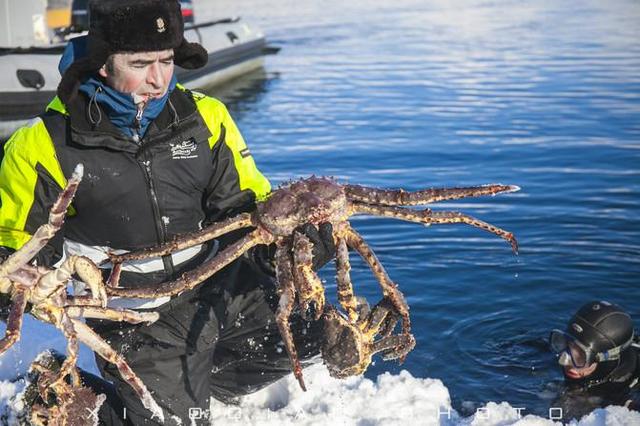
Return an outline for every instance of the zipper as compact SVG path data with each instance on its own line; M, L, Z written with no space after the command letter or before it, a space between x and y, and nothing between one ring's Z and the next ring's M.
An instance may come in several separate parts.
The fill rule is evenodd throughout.
M142 161L139 161L147 182L151 199L152 208L159 244L164 244L167 240L167 236L160 212L159 204L158 200L151 167L151 160L145 155ZM175 271L171 255L166 255L162 257L164 267L169 276L173 276Z
M136 123L136 126L138 129L141 128L141 120L143 115L145 104L143 103L139 103L137 106L137 111L135 119Z
M137 106L137 110L132 129L133 135L133 139L136 144L141 144L140 132L142 127L141 122L144 110L145 104L140 102Z
M161 245L167 241L167 235L164 221L162 219L151 167L151 159L147 156L145 151L141 164L148 184L156 229L159 242ZM141 122L146 103L142 102L137 104L137 110L134 122L133 131L134 141L142 146L144 142L141 137L140 132L142 127ZM175 271L171 254L162 256L163 265L166 273L172 278Z

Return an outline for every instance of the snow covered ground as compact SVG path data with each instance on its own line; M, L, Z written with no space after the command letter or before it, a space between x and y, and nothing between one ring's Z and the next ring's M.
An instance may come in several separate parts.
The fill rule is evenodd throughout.
M505 402L492 402L479 409L473 417L461 418L451 406L449 391L440 380L414 377L406 371L394 375L387 373L379 375L374 381L361 377L339 380L330 377L325 367L319 364L304 370L308 392L301 392L297 383L291 376L243 399L239 406L227 406L214 400L208 412L193 412L193 418L209 418L212 424L239 425L355 425L360 426L391 425L455 425L476 426L507 425L530 426L561 424L548 418L537 417L518 410ZM20 408L14 397L24 388L23 381L14 379L25 374L29 364L39 352L52 347L61 352L65 352L65 341L58 331L27 316L25 320L22 339L0 359L0 416L5 424L11 424L14 411ZM640 412L631 412L622 406L598 410L570 424L584 426L615 426L640 425ZM98 372L89 349L82 347L78 366L92 372Z

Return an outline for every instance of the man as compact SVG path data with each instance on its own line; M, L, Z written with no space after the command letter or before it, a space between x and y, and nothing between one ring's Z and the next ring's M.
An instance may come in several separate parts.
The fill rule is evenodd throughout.
M618 306L604 301L594 301L583 305L571 319L565 331L553 330L550 335L550 344L553 351L559 356L558 362L562 366L567 387L552 405L562 409L564 419L579 418L597 408L609 405L622 405L634 409L639 409L640 371L640 349L631 317Z
M57 95L44 114L16 132L7 143L0 171L0 243L5 256L23 245L38 226L46 222L49 209L76 165L83 162L85 173L64 228L35 259L40 265L51 265L69 255L82 254L100 263L109 251L127 251L160 244L175 236L253 208L270 190L270 184L259 171L236 126L221 102L178 86L174 74L174 64L186 68L200 68L207 62L207 53L200 45L184 40L182 17L178 0L96 0L90 2L90 29L87 38L73 40L61 61L62 78ZM86 321L122 355L165 411L166 424L188 422L189 409L207 410L210 395L226 401L256 390L292 371L273 316L277 304L270 247L260 246L235 261L199 287L172 299L136 300L111 300L110 305L158 311L161 318L151 326L103 321ZM159 258L124 265L120 284L125 287L147 286L174 278L201 263L239 236L234 236ZM129 385L124 382L114 366L96 358L105 379L112 381L125 409L119 410L117 400L102 407L100 415L103 424L155 424ZM320 322L304 322L295 314L291 324L302 359L318 354ZM309 225L302 230L314 241L314 266L324 264L334 253L330 226L321 226L321 232Z

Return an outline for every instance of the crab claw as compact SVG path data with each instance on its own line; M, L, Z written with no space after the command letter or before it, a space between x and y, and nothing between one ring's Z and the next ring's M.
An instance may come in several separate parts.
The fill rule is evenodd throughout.
M376 331L382 338L372 343L372 354L382 352L383 360L391 360L398 359L399 363L403 363L407 355L415 346L416 342L414 337L409 331L404 331L398 335L392 334L398 322L402 317L391 300L387 298L383 298L372 310L367 319L370 328Z
M381 352L382 358L386 361L398 359L400 360L404 360L409 352L415 347L416 341L413 335L409 333L409 334L394 335L385 337L373 343L373 353Z
M90 289L93 298L99 301L101 307L107 307L107 293L103 282L101 270L88 258L83 256L79 256L75 258L75 268L76 272L83 282L87 284Z

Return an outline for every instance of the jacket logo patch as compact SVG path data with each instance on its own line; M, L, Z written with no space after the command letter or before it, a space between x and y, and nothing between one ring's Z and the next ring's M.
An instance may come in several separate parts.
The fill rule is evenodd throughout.
M191 139L187 140L177 143L170 143L172 158L173 160L182 159L187 159L196 158L199 156L197 154L193 154L197 149L197 145L192 137Z
M242 158L245 158L251 156L251 154L248 148L244 148L239 152Z

